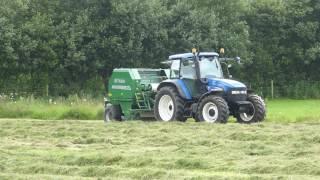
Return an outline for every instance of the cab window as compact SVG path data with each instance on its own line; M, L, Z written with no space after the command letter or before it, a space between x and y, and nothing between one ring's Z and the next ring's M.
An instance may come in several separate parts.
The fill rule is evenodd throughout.
M181 67L181 77L187 79L196 79L196 73L195 64L193 60L182 60Z
M180 70L180 60L173 60L171 66L170 78L174 79L175 78L179 78Z

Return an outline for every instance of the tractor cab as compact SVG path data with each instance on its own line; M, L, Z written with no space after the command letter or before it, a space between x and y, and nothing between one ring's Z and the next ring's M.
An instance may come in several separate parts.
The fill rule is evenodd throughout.
M210 53L206 52L208 53L199 53L198 58L198 62L199 66L197 66L197 60L193 54L189 53L173 55L169 57L169 61L171 61L171 70L172 76L169 78L180 78L199 79L199 78L204 79L210 77L219 78L223 78L223 73L220 62L219 61L219 55L216 53ZM197 68L199 68L199 74L200 72L199 77L197 77Z
M194 98L197 99L207 93L212 91L217 92L231 93L241 96L241 95L246 95L247 91L246 87L243 83L230 79L226 79L223 73L222 67L221 63L225 63L227 61L235 60L231 58L219 58L219 54L214 52L202 52L200 53L190 53L178 54L169 56L169 61L171 65L170 70L170 77L168 81L173 80L181 80L180 84L185 86L189 92L192 99ZM238 61L238 58L234 59ZM242 99L245 100L244 96L243 97ZM240 97L236 99L241 99Z

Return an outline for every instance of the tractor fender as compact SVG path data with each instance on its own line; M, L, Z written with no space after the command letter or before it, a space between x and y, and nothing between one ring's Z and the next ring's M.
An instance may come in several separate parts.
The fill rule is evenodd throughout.
M158 92L162 87L165 87L170 86L175 88L176 88L176 89L181 97L184 99L191 100L192 98L190 93L188 89L182 80L178 79L176 80L166 80L160 83L157 89Z
M198 101L199 102L206 97L210 95L223 95L224 91L222 88L213 88L215 89L211 89L211 90L207 92L202 95L201 96Z
M221 88L214 88L200 96L200 97L192 106L192 112L195 113L196 113L199 105L202 100L206 97L210 95L220 95L222 96L224 92L225 91Z

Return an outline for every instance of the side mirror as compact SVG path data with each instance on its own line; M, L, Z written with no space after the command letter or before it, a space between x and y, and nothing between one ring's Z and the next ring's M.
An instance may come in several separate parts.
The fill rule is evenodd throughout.
M238 64L241 64L241 58L240 57L236 57L235 59Z

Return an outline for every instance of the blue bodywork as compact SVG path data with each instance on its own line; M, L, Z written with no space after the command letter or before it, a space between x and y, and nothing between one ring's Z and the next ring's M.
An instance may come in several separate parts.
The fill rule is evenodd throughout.
M241 88L246 89L246 86L242 83L234 80L226 79L225 79L212 78L208 79L208 87L207 85L208 91L209 91L218 87L219 88L223 89L224 92L228 92L233 89L237 89Z
M221 90L226 93L229 92L234 89L240 89L247 90L246 86L242 83L237 81L228 79L210 78L208 81L207 88L208 92ZM182 79L178 79L180 80L176 80L178 87L179 90L180 88L183 93L182 95L185 99L189 100L192 100L192 97L190 91Z
M192 98L190 91L186 85L183 80L179 79L178 81L177 79L177 83L179 87L177 88L181 88L182 92L183 92L186 99L191 100Z

